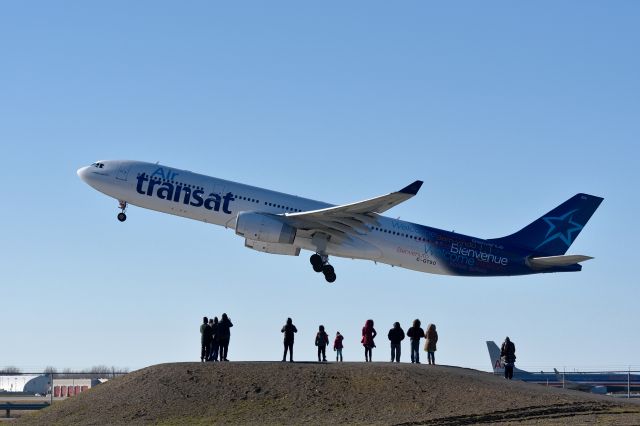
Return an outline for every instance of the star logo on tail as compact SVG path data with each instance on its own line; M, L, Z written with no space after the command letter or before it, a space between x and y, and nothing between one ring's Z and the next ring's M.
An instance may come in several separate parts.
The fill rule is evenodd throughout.
M537 250L544 245L556 239L560 239L568 247L572 244L575 233L580 231L583 227L583 225L573 221L573 214L579 210L575 209L559 217L544 217L543 220L550 226L543 242L536 247Z

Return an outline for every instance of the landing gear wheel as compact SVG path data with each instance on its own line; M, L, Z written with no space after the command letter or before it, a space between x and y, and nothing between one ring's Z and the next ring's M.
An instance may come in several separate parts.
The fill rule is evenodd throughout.
M323 270L323 265L324 263L321 256L317 254L315 254L310 257L310 263L312 264L314 272L322 272Z
M117 217L120 222L124 222L126 219L127 218L125 212L127 206L127 202L125 201L119 201L119 208L121 209L121 213L118 214Z
M336 275L333 267L329 264L325 264L322 268L322 272L324 275L327 282L331 283L335 281L336 279Z

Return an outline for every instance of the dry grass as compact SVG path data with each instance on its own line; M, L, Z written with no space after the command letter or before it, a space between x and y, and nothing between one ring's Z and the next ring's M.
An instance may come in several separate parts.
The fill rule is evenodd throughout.
M640 424L640 405L606 397L506 380L487 373L454 367L381 363L237 363L184 363L156 365L132 373L99 386L74 398L20 419L17 424L87 424L159 424L163 425L206 424L400 424L427 424L450 425L489 423L512 424L580 424L596 422L603 424Z

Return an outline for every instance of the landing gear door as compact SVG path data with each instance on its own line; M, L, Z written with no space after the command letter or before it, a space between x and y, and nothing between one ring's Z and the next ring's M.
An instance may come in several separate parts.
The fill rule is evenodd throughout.
M131 167L130 165L120 165L118 169L116 176L116 179L124 181L126 181L128 176L129 171Z

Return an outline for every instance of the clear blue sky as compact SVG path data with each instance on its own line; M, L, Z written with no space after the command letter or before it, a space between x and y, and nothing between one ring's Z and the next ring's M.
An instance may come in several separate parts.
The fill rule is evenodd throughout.
M386 333L395 320L407 328L414 317L437 324L440 335L438 362L488 370L485 340L501 341L508 334L517 343L519 366L537 368L640 367L637 333L639 296L637 260L640 112L640 3L633 1L603 2L325 2L311 5L298 2L75 2L4 2L0 8L0 128L2 193L0 263L0 319L2 326L0 366L82 368L100 364L137 368L161 362L198 360L200 317L228 313L234 323L229 357L233 360L279 360L282 348L280 328L290 315L299 329L295 348L297 360L315 359L314 335L319 324L345 335L345 360L362 360L359 332L366 318L373 318L380 333L373 360L388 360ZM151 161L334 203L351 202L396 190L418 178L426 182L417 197L387 213L391 216L489 239L513 232L580 191L606 198L569 252L595 256L580 273L480 279L431 275L360 261L333 258L339 280L331 286L311 270L305 251L299 258L272 256L248 250L230 230L132 207L124 224L116 221L117 202L91 189L77 178L76 169L102 158Z

